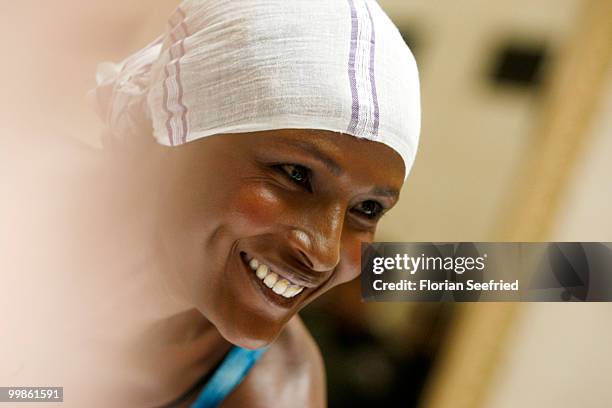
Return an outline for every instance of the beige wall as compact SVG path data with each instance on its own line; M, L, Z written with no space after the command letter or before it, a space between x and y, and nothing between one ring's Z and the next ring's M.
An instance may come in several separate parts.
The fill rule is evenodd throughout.
M562 408L566 407L601 408L610 406L612 399L612 387L610 387L610 370L612 366L612 354L610 350L612 343L612 326L605 322L610 322L612 315L612 304L526 304L521 311L523 317L518 321L508 344L508 349L501 367L497 373L489 400L483 406L489 408L534 408L549 407Z
M599 106L598 112L591 128L592 135L590 144L578 164L572 178L569 182L569 191L562 204L556 229L553 234L556 239L562 241L612 241L612 68L608 72L607 88L602 90L602 102Z

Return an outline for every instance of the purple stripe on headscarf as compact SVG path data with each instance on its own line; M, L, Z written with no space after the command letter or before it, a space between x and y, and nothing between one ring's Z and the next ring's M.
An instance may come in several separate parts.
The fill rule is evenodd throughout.
M352 97L352 108L351 119L348 127L347 132L354 133L356 129L359 117L359 101L356 76L356 55L358 31L358 23L357 12L353 0L348 0L351 12L351 37L348 68L348 72Z
M375 32L374 21L367 3L365 3L366 8L371 25L371 34L370 57L370 65L369 70L372 94L373 106L374 111L373 113L374 117L373 126L372 132L377 139L380 119L380 114L377 93L375 77Z

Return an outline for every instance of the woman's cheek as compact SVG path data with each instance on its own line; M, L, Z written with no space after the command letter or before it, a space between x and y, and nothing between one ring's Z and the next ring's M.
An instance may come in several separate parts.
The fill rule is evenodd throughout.
M360 266L361 260L361 240L352 239L348 242L343 243L343 254L341 262L341 267L337 274L339 275L337 278L338 284L345 283L355 279L360 276L361 270Z
M279 194L269 187L260 185L244 185L236 191L229 203L229 209L233 218L228 221L244 223L244 226L249 228L258 227L270 228L278 222L279 216L283 211L285 205Z

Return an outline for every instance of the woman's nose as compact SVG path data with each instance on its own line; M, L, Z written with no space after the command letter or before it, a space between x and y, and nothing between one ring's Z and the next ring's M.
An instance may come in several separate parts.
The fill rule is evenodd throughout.
M320 272L325 272L334 269L340 261L340 251L341 239L344 221L344 212L341 207L336 205L325 208L324 211L312 211L309 216L302 218L302 222L289 231L289 243L294 251L297 258L311 269Z

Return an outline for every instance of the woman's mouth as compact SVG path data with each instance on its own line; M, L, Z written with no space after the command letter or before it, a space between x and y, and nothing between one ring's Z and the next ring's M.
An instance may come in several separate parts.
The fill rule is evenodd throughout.
M276 273L266 264L254 257L242 252L241 255L244 260L252 271L255 277L259 280L276 295L281 296L286 299L290 299L298 295L303 291L304 287L294 283L285 278L280 276Z

